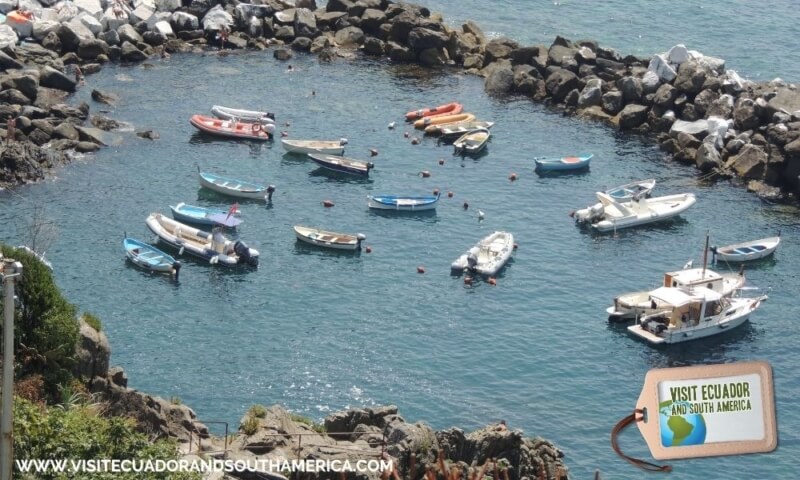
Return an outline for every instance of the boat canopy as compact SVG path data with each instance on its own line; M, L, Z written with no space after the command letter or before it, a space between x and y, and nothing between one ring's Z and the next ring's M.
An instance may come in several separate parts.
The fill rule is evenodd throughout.
M664 287L660 287L650 292L651 299L662 305L669 305L677 307L693 303L697 303L719 301L722 297L718 292L702 287L694 289L690 292L676 288Z

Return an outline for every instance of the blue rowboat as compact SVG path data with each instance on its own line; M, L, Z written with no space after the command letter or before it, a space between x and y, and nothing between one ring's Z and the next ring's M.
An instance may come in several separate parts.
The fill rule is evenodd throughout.
M357 175L366 177L371 169L374 168L374 164L370 162L364 162L337 155L319 154L309 153L308 156L321 167L329 170L341 173Z
M127 257L131 262L137 266L153 272L162 273L168 273L177 276L180 269L180 263L176 261L173 257L153 246L132 238L127 237L123 239L123 246Z
M578 156L571 156L556 158L540 157L534 158L536 166L535 170L540 172L551 171L577 170L588 167L593 154L582 154Z
M178 221L206 225L222 225L230 228L234 228L241 224L242 220L237 217L239 212L232 207L233 212L228 211L211 209L204 207L189 205L182 202L175 206L170 205L174 219Z
M375 209L406 211L419 211L435 209L441 195L441 193L435 195L415 196L378 195L374 196L369 196L368 207Z
M271 201L272 194L275 190L275 187L271 185L267 186L248 182L241 180L225 177L207 172L203 172L198 169L198 176L200 185L205 188L227 195L235 197Z

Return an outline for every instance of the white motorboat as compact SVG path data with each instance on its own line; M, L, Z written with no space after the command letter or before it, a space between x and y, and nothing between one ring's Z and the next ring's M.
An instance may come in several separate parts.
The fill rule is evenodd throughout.
M741 262L765 258L773 253L779 245L781 240L780 235L777 236L721 247L712 246L710 250L712 253L713 263L717 259L729 262Z
M662 287L649 293L650 301L656 305L657 311L643 317L634 325L627 327L630 333L652 344L672 344L712 336L737 327L743 324L748 320L751 313L757 309L762 301L766 299L766 295L753 298L732 298L724 297L717 292L706 288L698 288L688 292L680 288Z
M682 270L665 272L661 288L677 288L690 292L696 288L704 288L714 291L724 297L732 296L743 288L745 283L745 276L742 270L737 274L721 274L706 268L690 268ZM614 298L614 304L606 309L610 321L628 321L640 316L652 313L656 310L656 305L652 304L650 297L651 291L639 291L620 295Z
M241 264L257 266L259 261L259 251L249 247L240 240L230 240L222 234L219 227L212 232L206 232L178 222L159 213L151 213L146 220L146 224L150 230L158 236L160 240L180 250L181 255L184 252L192 254L208 261L213 265L218 264L228 266L235 266Z
M346 138L335 141L305 140L293 140L283 138L281 142L284 148L288 153L301 154L317 154L342 155L344 151L344 146L348 143Z
M514 239L512 233L500 231L495 231L484 238L455 260L451 265L452 271L472 271L483 275L492 276L496 274L506 263L512 255L514 247Z
M625 228L647 224L672 218L680 214L696 203L696 199L693 193L687 193L651 198L641 197L634 201L620 202L603 192L597 192L598 203L583 209L572 212L576 222L582 224L587 223L600 232L607 232Z

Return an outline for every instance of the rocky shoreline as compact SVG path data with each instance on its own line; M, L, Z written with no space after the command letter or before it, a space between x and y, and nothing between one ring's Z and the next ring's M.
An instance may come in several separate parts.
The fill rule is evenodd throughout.
M751 83L725 67L725 62L678 45L651 58L624 56L591 40L572 41L558 36L551 45L524 46L508 38L487 39L477 24L469 20L458 29L448 27L441 16L420 5L384 0L331 0L319 9L315 0L259 0L251 5L233 0L76 0L25 0L18 5L33 14L31 19L0 26L0 86L0 119L16 118L16 139L57 152L91 152L104 145L102 131L118 127L112 119L89 114L89 105L69 107L62 101L80 85L79 77L67 75L70 66L81 65L81 73L92 74L108 61L131 63L176 52L202 52L211 45L228 49L273 49L274 58L289 60L296 51L317 53L323 61L357 52L433 68L450 65L485 78L485 90L492 95L523 95L578 117L606 122L616 128L655 137L664 151L677 161L693 165L707 176L738 177L761 196L777 200L793 199L800 190L800 96L795 86L777 79L767 83ZM0 165L0 187L39 180L48 165L18 169L17 165L37 164L36 159L9 162L6 155ZM7 13L17 2L0 2L0 12ZM101 92L92 93L95 101L111 101ZM31 38L35 41L18 44L21 38ZM154 138L153 131L139 136ZM83 127L88 120L94 127Z

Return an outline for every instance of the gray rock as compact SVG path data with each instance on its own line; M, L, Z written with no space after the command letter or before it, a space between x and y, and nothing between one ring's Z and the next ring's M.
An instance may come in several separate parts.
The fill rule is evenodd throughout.
M335 35L335 40L338 45L342 47L356 48L362 44L363 44L365 37L364 33L360 28L354 27L347 27L347 28L337 31Z
M755 102L747 98L740 99L733 112L734 126L740 130L751 130L757 128L761 123L756 110Z
M549 63L555 65L562 65L566 59L573 60L576 54L577 49L557 44L554 43L548 51L548 55Z
M348 0L328 0L326 7L327 12L347 12L351 8L352 8L355 2Z
M683 93L694 94L699 93L702 89L708 75L706 68L696 61L687 61L679 66L678 74L674 82L674 87Z
M513 65L533 65L533 59L540 55L540 46L527 46L514 49L510 52L508 56L511 60Z
M142 131L137 131L136 134L138 137L151 140L155 140L160 138L160 134L154 130L150 129Z
M385 14L382 10L367 8L361 16L361 28L366 32L376 34L379 30L381 25L385 23L387 19Z
M699 139L692 135L685 132L678 132L677 136L676 138L681 149L691 148L692 149L698 149L702 143Z
M144 52L128 41L124 41L121 46L121 58L123 61L134 62L140 62L146 60L148 57Z
M41 42L42 47L52 51L60 54L63 50L62 43L60 38L56 32L49 32L44 38Z
M716 116L722 118L731 118L733 112L734 100L732 96L728 94L723 94L711 103L706 110L706 116Z
M761 179L764 175L765 170L768 157L766 152L756 145L750 144L744 146L738 154L729 158L724 167L734 170L739 177L746 179Z
M602 107L604 111L611 115L615 115L621 111L623 107L623 100L622 93L616 90L612 90L602 95Z
M98 90L94 88L91 93L91 98L99 103L103 103L109 105L114 105L118 101L118 97L116 95Z
M411 62L416 61L417 57L415 52L411 49L407 47L396 42L391 41L387 43L387 47L390 59L394 61L403 62Z
M473 34L480 44L486 44L486 36L482 30L475 22L471 20L467 20L462 26L462 31L465 33Z
M674 101L677 97L679 92L672 85L664 83L660 86L655 93L655 96L653 100L654 105L656 105L664 109L669 109L673 107Z
M443 66L448 64L450 60L446 50L443 48L431 48L423 50L419 54L419 60L422 65L427 66Z
M623 130L632 129L637 127L643 124L647 118L648 109L646 106L634 104L627 104L619 114L619 128Z
M121 43L119 35L116 30L107 30L109 31L102 32L98 35L98 39L101 40L110 46L115 45L120 45Z
M291 44L291 48L298 51L310 51L312 43L311 39L307 37L298 37L293 40Z
M76 82L62 72L50 66L46 66L41 68L40 72L39 85L43 87L51 88L68 92L74 92L76 88Z
M295 12L294 28L296 36L303 37L313 38L319 35L319 31L314 13L310 10L305 8L298 8Z
M708 132L708 121L704 119L691 122L680 120L675 121L672 126L669 133L673 138L677 138L679 134L684 133L700 138L705 137Z
M546 89L555 102L561 102L571 90L578 88L579 84L577 76L574 73L564 69L556 68L553 72L548 75L545 83Z
M661 84L660 80L657 74L650 71L646 71L642 77L641 80L643 95L649 95L647 94L655 93Z
M603 81L600 79L589 79L578 97L577 104L578 108L584 109L592 106L601 105L603 93L602 91Z
M414 28L409 32L408 39L408 45L413 49L419 51L425 50L433 48L438 49L445 47L449 40L449 36L445 33L425 28Z
M617 81L617 87L622 94L624 103L635 103L641 101L643 89L640 79L631 76L627 76Z
M136 30L132 25L128 24L124 24L118 28L117 32L119 37L120 43L128 42L134 45L143 42L143 38Z
M17 90L30 100L35 101L38 94L39 81L38 76L26 74L28 75L22 75L9 78L1 83L4 89L13 89Z
M514 91L527 95L531 95L537 91L539 81L538 76L538 71L533 67L529 65L518 65L513 66L514 80Z
M278 60L283 60L283 61L291 59L293 55L292 51L288 48L284 47L280 47L275 49L273 53L273 57Z
M62 44L62 50L66 52L75 51L78 47L81 39L89 40L95 38L93 33L77 19L74 19L59 26L56 32L60 39Z
M76 364L74 370L76 377L80 378L91 379L95 377L105 377L108 372L111 350L110 345L104 332L99 332L90 326L81 317L79 327L79 334L78 343L76 347Z
M386 44L381 40L375 37L367 36L364 41L363 48L364 53L369 55L380 56L384 54L386 50Z
M104 41L97 39L81 39L77 48L76 53L81 59L88 60L92 60L103 54L108 54L108 46Z
M294 27L291 25L275 25L274 37L285 42L290 42L295 38Z
M489 94L499 96L506 94L512 90L514 86L514 74L512 69L510 66L502 65L491 70L485 81L484 89Z
M20 70L24 68L23 64L18 61L2 51L0 51L0 69L5 70L20 69Z
M509 58L514 48L502 39L496 39L487 43L484 49L484 56L486 65L493 63L501 59Z
M103 131L99 129L91 127L87 127L75 126L79 134L79 140L83 142L89 142L100 145L107 145L106 141L107 138Z
M111 367L108 372L108 377L114 385L121 387L126 388L128 384L128 378L126 374L122 368L117 366L118 367Z
M592 65L596 63L597 57L594 51L590 48L585 46L580 46L576 51L574 56L574 60L578 62L578 64L588 64Z
M312 41L310 49L310 53L318 53L333 46L333 40L329 36L325 35L320 35Z
M463 64L464 69L468 70L473 69L479 69L483 67L484 63L484 59L483 55L477 54L469 54L464 57Z
M92 125L102 130L107 131L111 131L120 128L122 125L115 120L104 116L98 115L93 115L91 118Z

